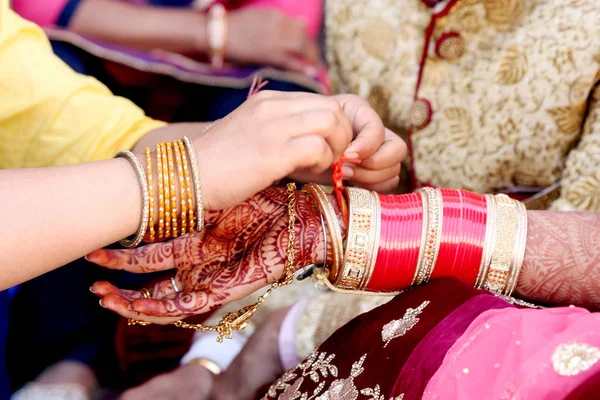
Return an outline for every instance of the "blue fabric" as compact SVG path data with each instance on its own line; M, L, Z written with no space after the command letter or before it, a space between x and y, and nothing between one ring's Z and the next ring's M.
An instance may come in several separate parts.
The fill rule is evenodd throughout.
M6 290L0 292L0 400L8 400L10 396L8 373L6 365L6 349L8 329L8 315L10 296L9 292Z
M70 0L65 6L60 14L56 24L63 28L67 28L69 25L72 18L81 2L81 0Z

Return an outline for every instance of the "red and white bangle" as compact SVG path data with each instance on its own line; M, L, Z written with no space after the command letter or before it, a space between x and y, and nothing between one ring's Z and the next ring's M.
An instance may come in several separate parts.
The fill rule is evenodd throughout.
M227 12L225 8L222 4L215 4L208 10L207 36L210 53L211 66L219 69L223 67L225 56L228 30L227 17Z

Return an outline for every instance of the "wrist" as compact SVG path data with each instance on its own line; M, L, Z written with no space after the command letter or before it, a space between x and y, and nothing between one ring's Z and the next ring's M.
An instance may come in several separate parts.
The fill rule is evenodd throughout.
M190 18L190 22L187 26L186 32L188 36L189 45L193 52L196 53L209 54L209 45L207 33L208 18L206 14L196 12L192 12Z
M302 228L299 236L300 240L302 255L298 264L298 268L302 268L307 265L312 264L322 264L331 265L332 261L332 241L326 227L324 232L322 218L320 210L314 199L307 193L303 191L299 191L297 195L297 212L302 222ZM333 195L330 194L326 196L333 208L343 238L346 234L346 229L344 225L341 213ZM324 235L328 235L327 240Z

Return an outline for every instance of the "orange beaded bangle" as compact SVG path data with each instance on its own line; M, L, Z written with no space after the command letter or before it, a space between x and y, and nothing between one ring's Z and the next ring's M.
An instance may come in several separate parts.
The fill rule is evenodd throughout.
M164 237L165 208L164 201L164 196L162 174L163 176L162 159L162 152L160 144L156 144L155 148L157 163L157 179L158 201L158 212L159 216L158 225L158 235L157 239L161 241Z
M149 231L148 235L144 239L145 241L150 243L154 242L155 238L155 208L155 203L153 185L152 165L151 150L149 147L146 147L145 153L146 157L147 177L149 197Z
M173 144L175 155L176 164L178 173L180 192L181 216L181 235L186 234L187 224L187 194L185 184L184 172L182 158L180 149L179 145L182 141L174 141Z
M161 146L163 169L163 175L162 173L164 195L165 213L165 238L169 238L171 235L171 213L170 190L169 179L168 166L167 151L167 147L165 143L161 143L160 146Z
M175 239L178 235L178 220L177 197L177 192L175 178L174 156L173 151L173 144L169 142L170 143L166 143L167 151L168 167L170 186L171 217L171 222L172 232L171 237Z
M187 198L188 204L188 212L189 228L188 233L194 233L195 223L194 207L191 186L191 181L188 164L189 160L185 146L182 141L178 141L183 160L183 168L186 187Z

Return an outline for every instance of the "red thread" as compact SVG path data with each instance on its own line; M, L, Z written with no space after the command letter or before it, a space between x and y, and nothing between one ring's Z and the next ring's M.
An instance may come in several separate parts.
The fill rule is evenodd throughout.
M333 172L333 192L336 198L336 200L341 211L345 222L347 227L349 219L349 213L347 205L343 197L343 176L342 167L344 163L353 163L360 164L361 160L353 158L341 157L337 162L333 163L331 167Z
M256 94L270 82L267 80L263 81L261 76L255 75L252 82L250 89L249 88L248 98Z

